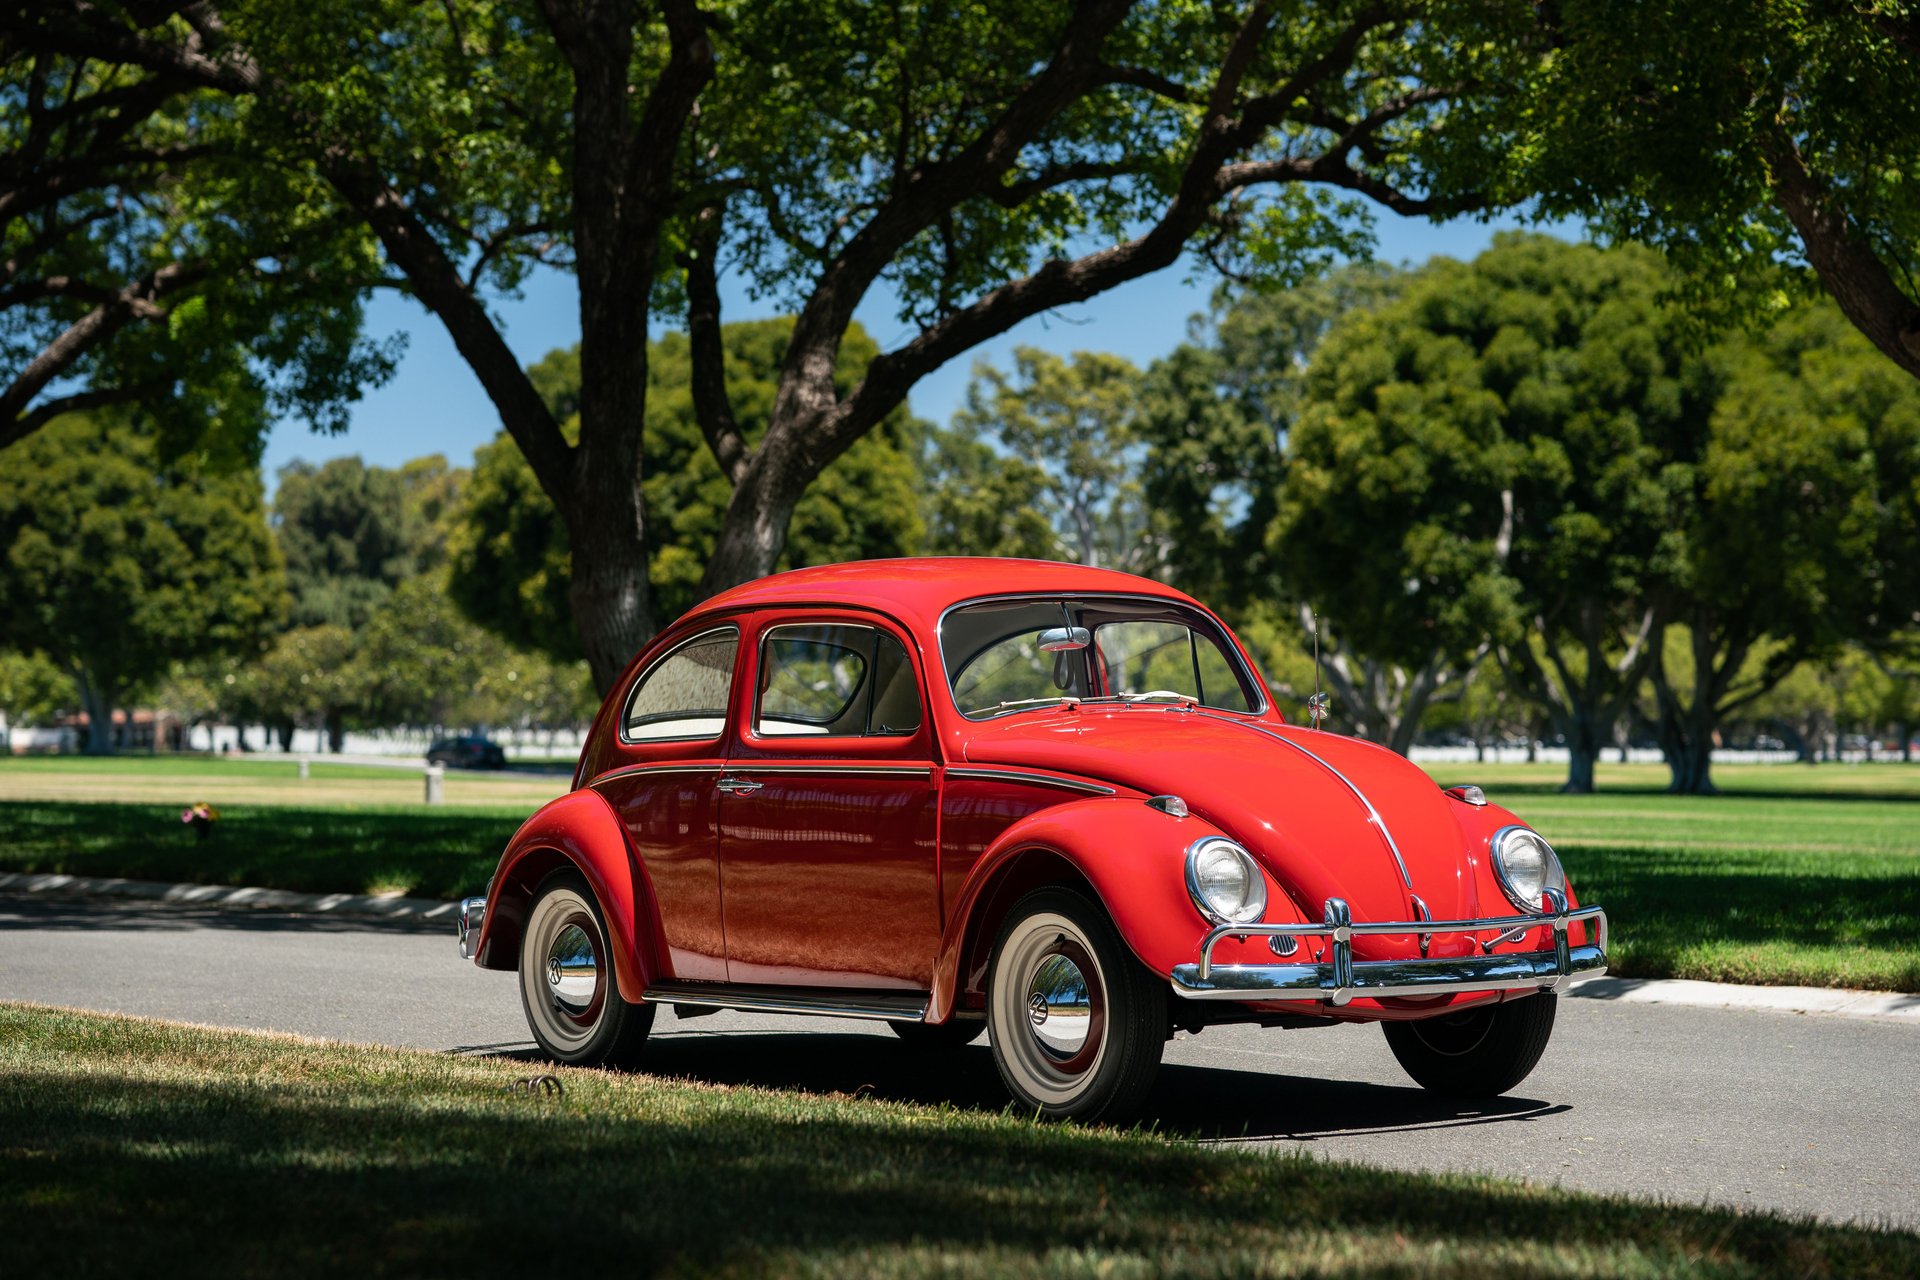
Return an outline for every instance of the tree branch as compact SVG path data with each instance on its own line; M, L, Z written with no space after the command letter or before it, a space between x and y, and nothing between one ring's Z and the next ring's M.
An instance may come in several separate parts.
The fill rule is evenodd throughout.
M502 423L521 450L540 483L564 514L572 504L571 451L546 405L479 300L465 285L457 268L403 198L363 162L338 147L324 153L321 172L378 236L391 262L408 277L415 297L439 318L501 415Z
M82 357L133 320L162 314L156 304L159 297L204 278L205 269L197 264L175 262L162 267L130 283L68 327L44 347L0 394L0 424L10 423L27 412L32 399Z
M1888 269L1822 181L1809 168L1783 122L1776 120L1760 144L1769 168L1774 201L1793 224L1804 245L1807 258L1827 290L1850 321L1884 353L1909 374L1920 378L1920 306L1903 292Z
M59 416L70 413L85 412L109 406L146 400L163 393L173 385L169 380L155 380L117 388L91 390L43 402L19 417L0 422L0 451L10 447Z
M723 209L709 208L698 217L694 242L686 259L692 394L696 417L713 456L731 483L738 485L745 476L750 460L750 451L734 417L726 388L716 260L722 227Z
M1166 100L1187 105L1196 105L1203 100L1200 94L1188 87L1149 69L1123 65L1102 64L1098 73L1098 83L1125 85L1144 89Z

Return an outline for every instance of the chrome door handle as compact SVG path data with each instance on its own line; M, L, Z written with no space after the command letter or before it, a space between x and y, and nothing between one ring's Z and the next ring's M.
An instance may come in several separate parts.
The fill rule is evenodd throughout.
M716 785L719 790L737 795L747 795L764 787L763 783L730 775L726 775L721 778Z

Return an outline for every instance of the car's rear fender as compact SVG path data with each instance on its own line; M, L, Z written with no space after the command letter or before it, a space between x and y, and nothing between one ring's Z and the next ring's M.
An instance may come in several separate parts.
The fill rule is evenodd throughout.
M596 897L607 926L617 986L623 999L637 1003L648 986L669 972L659 941L663 937L657 905L646 871L634 857L616 814L597 792L583 788L550 802L526 821L508 844L489 887L487 909L475 952L477 965L495 969L514 969L518 965L522 932L534 890L553 871L571 867L586 880Z
M1133 955L1160 977L1169 977L1175 965L1193 962L1208 926L1185 892L1185 851L1196 840L1223 832L1196 816L1176 819L1135 798L1101 797L1071 802L1036 812L1011 825L977 860L948 918L936 967L929 1021L939 1022L969 1005L966 996L983 990L986 965L1008 910L1026 891L1050 884L1068 884L1090 894L1105 908ZM1292 917L1285 891L1269 879L1268 890L1273 910Z

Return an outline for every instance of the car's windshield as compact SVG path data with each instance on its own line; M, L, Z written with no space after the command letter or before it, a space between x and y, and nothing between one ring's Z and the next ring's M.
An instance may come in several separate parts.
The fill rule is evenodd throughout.
M1149 700L1155 697L1189 699L1205 706L1246 713L1256 713L1263 704L1250 675L1214 623L1201 612L1170 602L1125 598L1051 599L986 601L953 610L942 623L940 646L957 708L969 718L983 718L1067 699Z

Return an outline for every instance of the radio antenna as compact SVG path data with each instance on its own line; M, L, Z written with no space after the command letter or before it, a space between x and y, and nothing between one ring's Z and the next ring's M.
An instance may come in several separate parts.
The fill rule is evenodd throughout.
M1315 730L1319 729L1322 721L1328 713L1330 700L1328 696L1322 689L1319 631L1317 613L1310 611L1311 626L1314 649L1315 677L1315 691L1308 701L1308 708L1311 725Z

